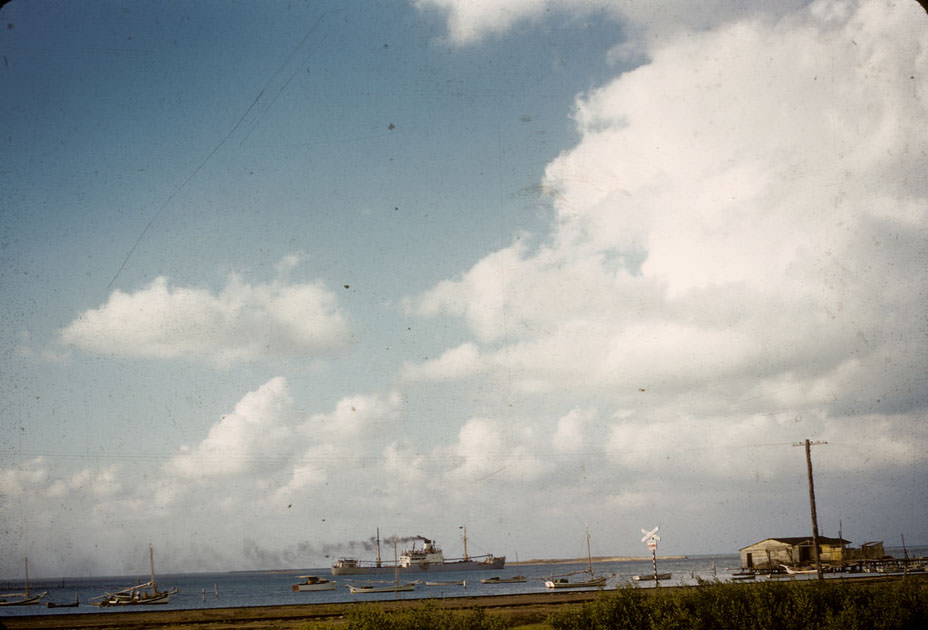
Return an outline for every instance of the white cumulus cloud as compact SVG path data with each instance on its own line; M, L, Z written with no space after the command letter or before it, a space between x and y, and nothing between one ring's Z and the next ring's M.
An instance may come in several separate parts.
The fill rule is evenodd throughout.
M60 339L64 344L100 354L161 359L180 358L205 361L219 366L266 358L296 356L318 356L333 352L346 344L350 334L349 323L339 307L335 295L321 282L290 284L280 282L249 284L232 275L218 294L202 288L172 286L166 277L158 277L147 286L131 293L115 290L103 306L83 313L60 332Z
M533 252L518 244L490 254L456 279L446 280L409 302L411 312L424 316L453 315L469 324L484 364L506 364L515 385L536 392L600 391L608 398L639 391L700 392L724 408L746 387L776 395L754 399L755 406L827 407L842 415L861 398L903 408L919 404L912 374L924 372L926 351L923 324L925 276L910 271L924 266L923 246L928 228L928 141L921 131L928 108L916 78L925 74L928 54L924 12L917 6L866 2L841 12L836 4L821 2L781 21L747 19L668 42L653 51L653 61L577 98L575 115L580 141L548 166L545 181L558 216L550 238Z

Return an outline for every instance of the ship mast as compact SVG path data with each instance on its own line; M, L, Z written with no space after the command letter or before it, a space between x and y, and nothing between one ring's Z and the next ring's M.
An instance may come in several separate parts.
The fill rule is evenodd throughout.
M377 549L377 558L376 565L379 569L382 565L381 556L381 550L379 532L379 528L378 526L376 535Z
M394 557L394 589L397 589L398 585L399 568L399 564L397 552L397 536L395 532L393 537Z
M463 530L463 548L464 546L463 558L466 562L468 560L467 545L467 541L466 526L463 525L458 527Z

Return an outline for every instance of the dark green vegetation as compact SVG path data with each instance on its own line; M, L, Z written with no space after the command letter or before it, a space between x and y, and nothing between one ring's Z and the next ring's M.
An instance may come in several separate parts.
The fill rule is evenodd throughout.
M383 608L370 604L366 604L350 611L348 615L346 629L351 630L503 630L508 627L501 617L491 615L481 608L473 608L467 611L451 611L438 608L430 602L426 602L416 607L400 611L387 612Z
M570 630L918 630L928 626L928 580L907 580L889 582L801 581L784 583L766 582L751 584L702 583L699 587L648 589L629 587L603 593L590 602L556 606L544 623L538 623L545 617L536 613L516 615L475 607L468 610L449 610L428 601L406 609L388 610L374 604L364 604L349 611L341 627L350 630L503 630L508 628Z
M895 630L924 628L928 617L928 585L923 580L874 583L857 583L834 580L825 582L811 581L782 583L732 584L708 583L695 588L648 591L629 587L605 594L594 601L554 612L547 620L554 630L593 630L608 629L665 630Z

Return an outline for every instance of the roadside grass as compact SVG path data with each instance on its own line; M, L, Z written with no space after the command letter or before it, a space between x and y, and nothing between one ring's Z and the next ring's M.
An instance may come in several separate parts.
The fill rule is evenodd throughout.
M604 592L593 601L524 610L490 610L478 607L462 610L448 610L427 601L411 608L390 611L372 602L353 608L341 619L302 627L306 630L702 630L920 630L928 626L928 580L904 580L892 582L858 583L840 580L810 581L768 582L749 584L702 582L699 586L685 588L645 589L629 586Z
M641 630L912 630L924 628L928 619L928 585L923 580L876 583L858 583L833 580L827 582L809 581L785 583L737 584L704 583L695 588L660 591L644 591L629 586L603 595L591 602L553 612L547 621L554 630L600 630L622 628Z

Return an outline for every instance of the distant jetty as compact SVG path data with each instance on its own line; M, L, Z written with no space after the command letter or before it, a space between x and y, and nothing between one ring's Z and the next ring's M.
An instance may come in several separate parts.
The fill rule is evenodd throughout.
M586 558L569 558L567 559L534 559L518 562L512 562L507 564L514 565L540 565L563 564L585 563L589 560ZM621 562L627 562L652 561L651 556L593 556L592 563ZM682 560L687 559L687 555L668 555L664 556L657 556L657 560Z

